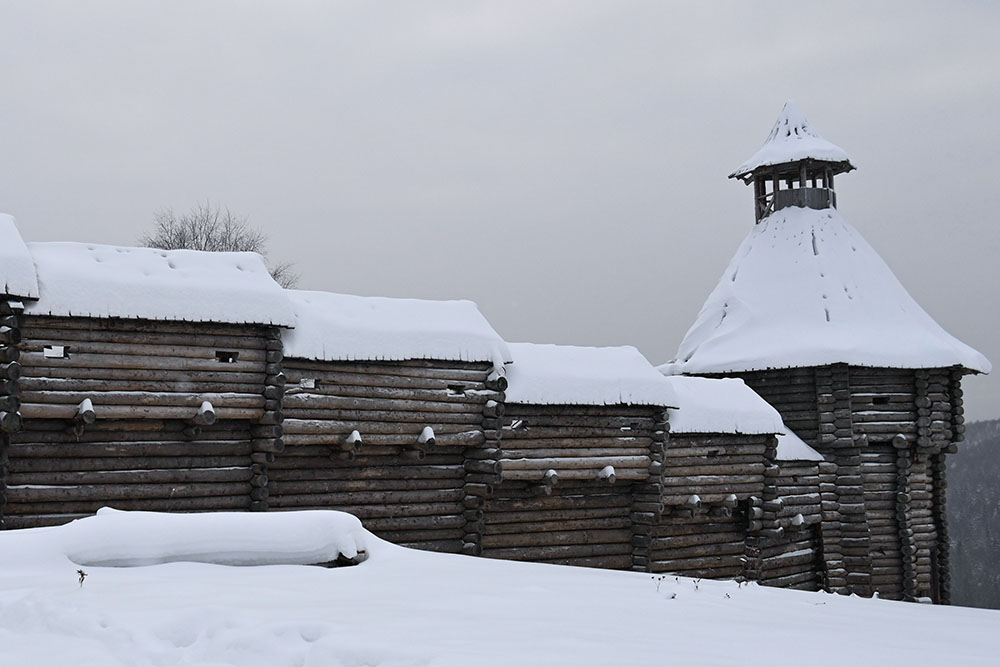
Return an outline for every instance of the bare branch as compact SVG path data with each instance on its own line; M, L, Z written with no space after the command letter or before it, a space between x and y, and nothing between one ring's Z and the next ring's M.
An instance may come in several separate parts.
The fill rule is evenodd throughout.
M267 259L266 247L267 237L261 229L250 226L248 219L234 214L227 208L223 210L207 201L195 206L190 212L178 216L169 208L159 210L153 213L153 230L139 239L140 245L168 250L187 249L217 252L255 252ZM294 286L299 278L292 263L284 262L269 268L272 277L283 287L288 288Z

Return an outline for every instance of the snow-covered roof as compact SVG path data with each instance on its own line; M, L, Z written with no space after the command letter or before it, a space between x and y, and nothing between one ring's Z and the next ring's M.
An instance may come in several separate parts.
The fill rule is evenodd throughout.
M731 174L729 178L740 178L760 167L788 163L811 158L817 160L840 163L843 171L854 169L850 162L849 157L844 150L823 138L812 126L796 103L790 100L783 107L776 122L763 146Z
M284 336L285 356L323 361L434 359L452 361L489 361L499 366L512 359L506 344L481 313L475 303L465 300L437 301L400 298L364 297L316 291L287 290L296 318L296 328Z
M0 214L0 296L6 296L22 298L38 298L38 286L35 273L35 268L27 248L16 227L14 218L5 214Z
M672 389L676 397L677 408L668 410L668 419L671 432L677 434L707 433L738 434L775 434L787 431L778 412L740 379L713 379L683 376L668 376L663 379Z
M294 316L283 289L272 279L260 256L254 253L233 253L124 247L66 242L28 243L37 272L40 296L38 303L25 305L30 314L204 322L270 324L288 327L294 324Z
M667 374L697 374L825 365L839 363L870 367L925 368L960 366L976 372L989 372L991 365L984 356L948 334L916 303L871 246L835 209L818 210L794 207L777 210L752 228L680 345L676 359L660 368Z
M515 362L507 370L508 387L505 396L509 403L552 405L632 405L675 406L676 401L672 388L640 352L632 346L610 347L582 347L546 344L512 343L510 347Z
M776 460L781 461L821 461L825 460L822 455L806 443L793 432L785 426L785 432L777 435L777 441Z

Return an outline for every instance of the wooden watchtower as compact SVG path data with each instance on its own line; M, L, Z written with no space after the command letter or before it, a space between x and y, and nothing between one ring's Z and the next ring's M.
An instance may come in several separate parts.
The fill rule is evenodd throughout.
M755 223L665 371L669 373L741 378L777 409L788 427L836 466L835 484L822 494L822 539L828 590L948 603L949 597L947 531L945 520L945 457L964 436L961 376L991 370L985 357L948 334L912 299L874 249L837 211L833 177L854 169L845 151L820 136L793 102L786 104L763 147L730 175L755 187Z

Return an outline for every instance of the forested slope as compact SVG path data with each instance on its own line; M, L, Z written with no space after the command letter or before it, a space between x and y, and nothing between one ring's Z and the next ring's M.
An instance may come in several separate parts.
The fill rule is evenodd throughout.
M949 458L948 479L948 504L949 532L951 540L952 604L1000 609L1000 419L967 423L966 441L959 445L959 452Z

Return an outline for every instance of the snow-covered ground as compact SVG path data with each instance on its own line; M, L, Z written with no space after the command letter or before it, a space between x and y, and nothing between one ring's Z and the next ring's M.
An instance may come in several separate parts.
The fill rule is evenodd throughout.
M649 575L498 561L414 551L390 545L366 533L351 517L327 513L172 517L158 515L109 513L64 527L0 533L0 664L5 666L222 665L259 666L463 665L837 665L995 665L1000 613L788 591L667 576L658 582ZM305 565L226 566L203 562L178 562L132 567L99 567L80 563L141 561L153 553L164 553L163 560L224 558L228 562L287 562L324 561L363 548L370 558L358 566L329 569ZM81 587L76 570L88 573Z

